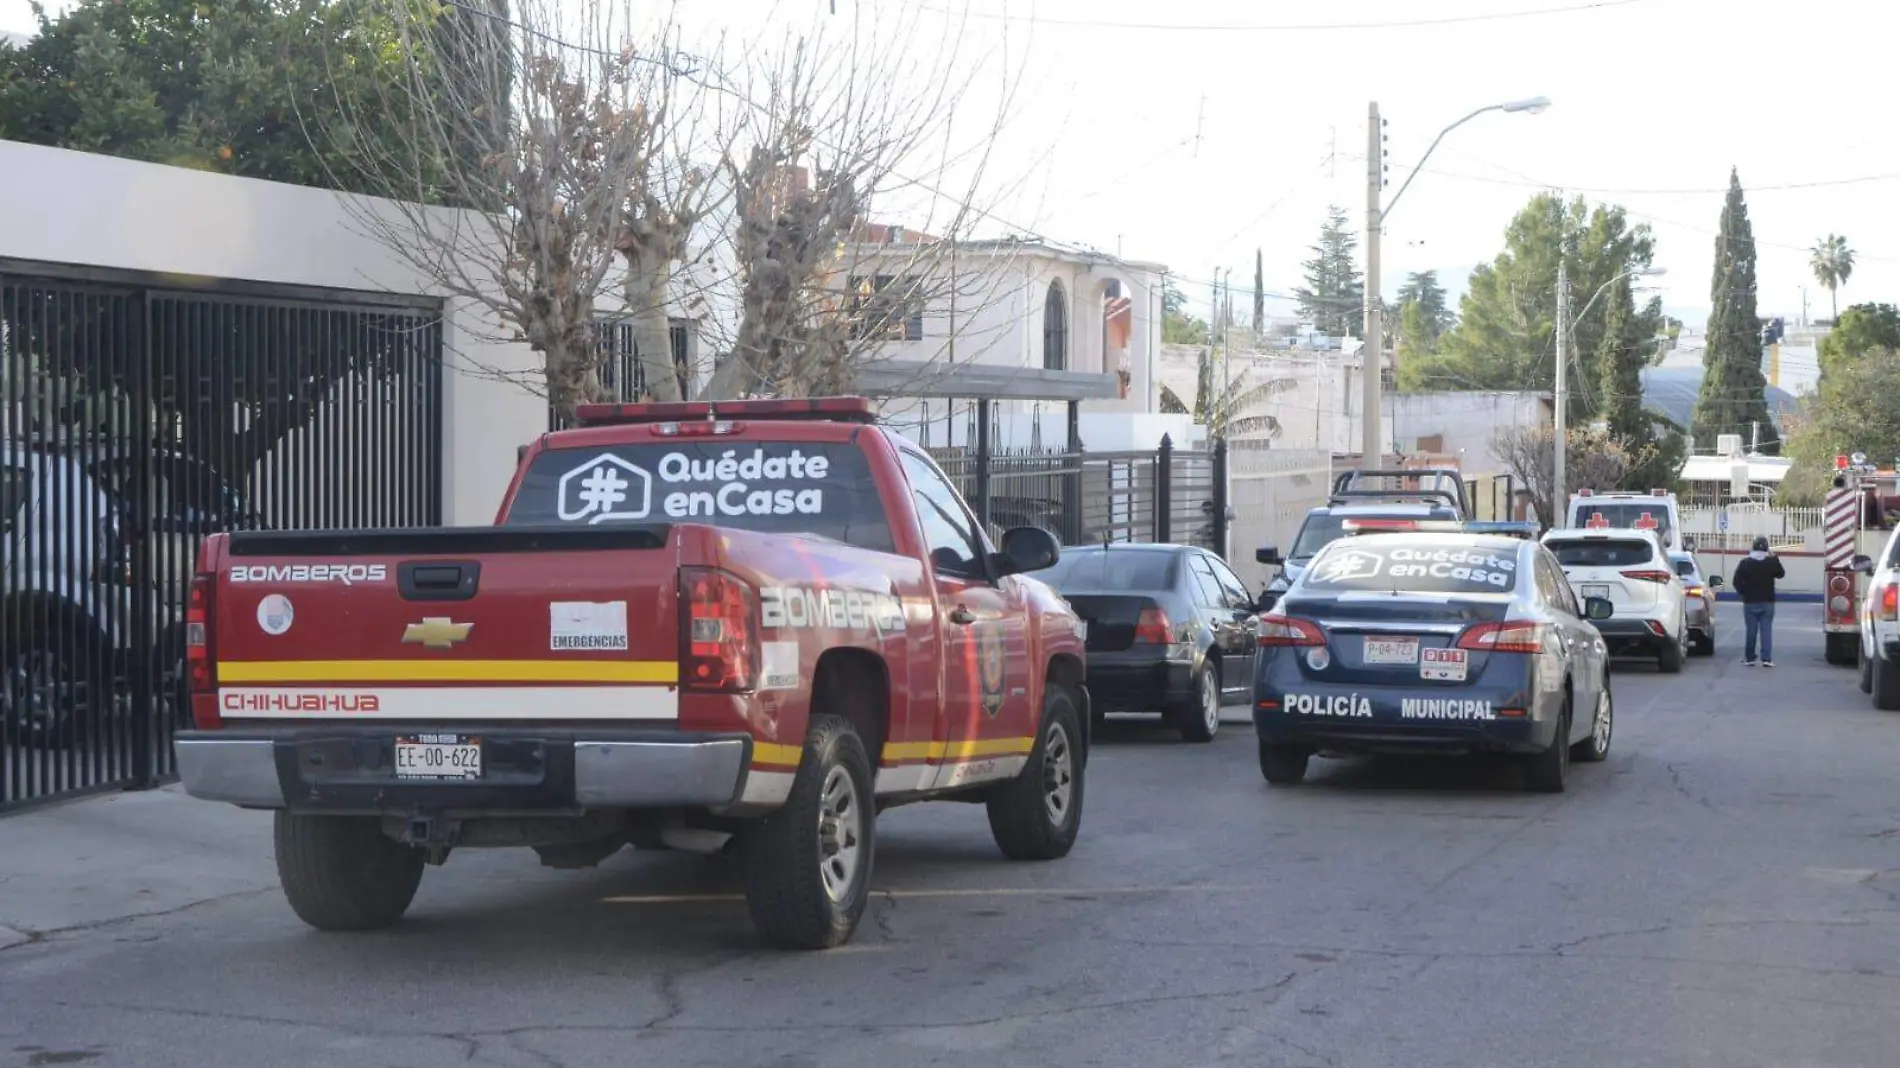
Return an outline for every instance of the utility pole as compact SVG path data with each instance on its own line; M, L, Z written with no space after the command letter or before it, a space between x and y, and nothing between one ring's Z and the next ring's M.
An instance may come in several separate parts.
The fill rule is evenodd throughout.
M1557 516L1566 514L1568 509L1567 474L1567 353L1568 312L1567 271L1560 246L1556 300L1556 359L1554 393L1555 400L1553 444L1554 448L1553 483L1551 498L1552 516L1544 517L1546 524L1558 526Z
M1369 104L1367 163L1367 224L1364 326L1365 341L1362 351L1363 401L1362 467L1378 467L1383 455L1380 419L1383 361L1380 243L1382 230L1383 132L1378 103Z

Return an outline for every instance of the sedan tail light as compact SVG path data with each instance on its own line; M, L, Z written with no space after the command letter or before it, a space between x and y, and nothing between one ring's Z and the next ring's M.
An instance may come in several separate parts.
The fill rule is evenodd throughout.
M1502 621L1476 624L1466 630L1458 640L1457 647L1465 650L1493 652L1538 653L1544 651L1547 628L1545 624L1533 621Z
M1164 610L1158 607L1148 607L1141 611L1136 625L1134 639L1136 643L1157 644L1172 644L1175 640L1175 630L1172 622Z
M1624 578L1661 584L1667 584L1674 576L1672 572L1665 570L1625 570L1620 573Z
M1262 647L1306 647L1323 646L1326 642L1324 633L1316 623L1308 620L1285 616L1277 613L1270 613L1260 618L1258 645Z

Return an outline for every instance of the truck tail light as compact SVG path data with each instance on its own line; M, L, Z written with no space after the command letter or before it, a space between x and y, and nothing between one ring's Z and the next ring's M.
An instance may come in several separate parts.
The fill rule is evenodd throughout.
M1624 578L1660 584L1667 584L1674 577L1672 572L1664 570L1655 570L1640 569L1636 570L1627 570L1620 572Z
M1464 650L1490 652L1539 653L1545 649L1546 625L1534 621L1508 620L1507 621L1482 623L1471 626L1460 637L1456 646Z
M1878 603L1879 618L1884 621L1894 621L1900 618L1900 584L1891 582L1882 587Z
M689 567L680 569L679 583L682 621L680 677L682 690L715 693L735 693L753 690L757 677L760 652L756 595L749 584L729 573L715 568Z
M1260 618L1258 643L1259 647L1313 647L1326 645L1325 634L1315 622L1274 613L1270 613Z
M189 585L184 627L184 649L187 689L194 725L203 730L217 729L223 724L217 702L217 679L215 637L216 575L199 571L193 576Z
M1138 643L1155 644L1172 644L1175 640L1174 626L1165 611L1158 607L1148 607L1141 610L1135 629L1134 641Z

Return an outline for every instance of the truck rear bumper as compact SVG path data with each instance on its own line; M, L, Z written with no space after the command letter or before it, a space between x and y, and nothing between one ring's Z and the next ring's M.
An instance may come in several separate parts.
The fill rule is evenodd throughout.
M182 786L191 796L248 807L370 813L446 810L566 811L611 808L718 808L739 800L749 770L752 742L746 735L681 734L673 731L577 729L570 731L491 729L481 731L484 761L482 778L448 781L396 777L393 740L402 733L440 733L440 724L414 729L380 725L258 730L181 731L174 740Z

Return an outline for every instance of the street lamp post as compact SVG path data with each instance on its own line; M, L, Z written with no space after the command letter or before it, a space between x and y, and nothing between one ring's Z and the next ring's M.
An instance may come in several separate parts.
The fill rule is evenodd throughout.
M1383 129L1377 102L1369 105L1366 270L1364 321L1365 344L1362 350L1363 402L1362 463L1375 466L1383 454L1380 422L1383 362L1383 337L1380 245L1384 221L1444 137L1456 128L1490 111L1541 113L1551 102L1542 96L1480 107L1442 129L1388 203L1381 205L1383 183Z
M1556 301L1556 359L1554 389L1553 477L1551 503L1552 512L1568 508L1567 471L1567 369L1568 355L1567 336L1573 323L1582 320L1594 304L1610 286L1628 277L1654 277L1664 275L1667 269L1659 267L1636 268L1623 271L1601 285L1574 318L1568 315L1567 270L1560 249ZM1553 514L1545 520L1552 526L1557 526L1557 515Z

